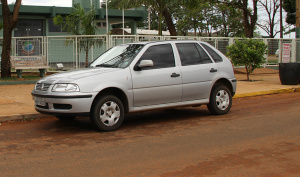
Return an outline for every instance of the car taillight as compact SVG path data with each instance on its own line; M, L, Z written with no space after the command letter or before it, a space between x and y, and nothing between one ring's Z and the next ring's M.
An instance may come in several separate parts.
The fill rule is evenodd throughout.
M235 73L234 66L233 65L231 61L232 60L230 60L232 67L234 75Z

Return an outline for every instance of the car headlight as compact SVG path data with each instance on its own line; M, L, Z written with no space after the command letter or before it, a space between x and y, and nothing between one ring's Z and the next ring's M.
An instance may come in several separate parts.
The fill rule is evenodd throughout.
M53 92L79 92L80 90L78 85L76 84L55 84L52 89Z

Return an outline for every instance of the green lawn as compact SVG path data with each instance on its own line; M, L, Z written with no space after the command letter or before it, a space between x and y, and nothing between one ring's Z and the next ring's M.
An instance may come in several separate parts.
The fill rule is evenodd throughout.
M17 76L12 75L12 77L10 78L0 78L0 82L14 81L18 81L31 80L39 80L40 78L39 76L31 75L25 75L23 76L22 74L22 78L17 78Z

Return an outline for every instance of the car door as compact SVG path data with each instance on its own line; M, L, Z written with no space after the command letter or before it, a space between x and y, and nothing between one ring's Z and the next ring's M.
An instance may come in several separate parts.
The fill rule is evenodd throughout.
M183 90L182 101L188 101L205 99L209 98L210 91L212 86L212 82L218 77L218 67L216 63L214 63L208 55L198 43L176 43L177 50L180 57L181 63L182 82Z
M148 48L140 58L136 64L139 65L140 61L145 60L153 60L153 66L149 67L141 68L141 70L137 71L132 68L132 77L134 100L134 107L146 106L173 103L181 101L182 91L181 78L180 69L176 65L174 57L172 45L168 43L166 44L153 45Z

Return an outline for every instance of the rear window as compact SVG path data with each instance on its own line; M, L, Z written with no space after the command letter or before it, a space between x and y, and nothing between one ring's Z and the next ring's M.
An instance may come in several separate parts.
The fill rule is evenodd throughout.
M215 49L213 49L207 45L205 44L201 44L211 56L216 63L221 62L223 61L222 57L218 54L216 54L218 53L213 50Z

